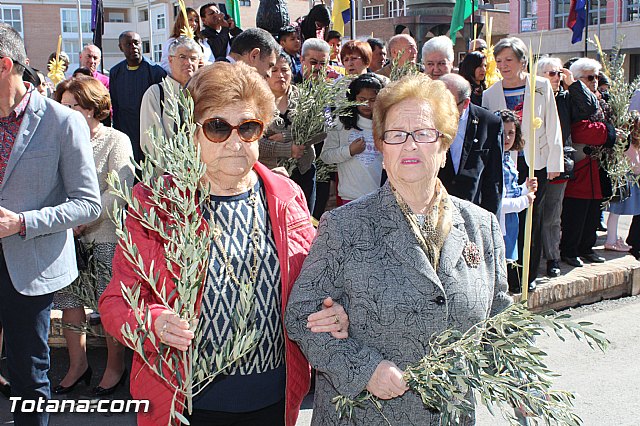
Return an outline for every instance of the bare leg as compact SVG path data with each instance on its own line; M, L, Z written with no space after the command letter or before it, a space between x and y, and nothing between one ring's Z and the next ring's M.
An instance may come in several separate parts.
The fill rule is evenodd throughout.
M106 338L107 348L108 352L107 365L101 381L98 386L107 389L116 385L120 379L124 371L125 366L124 363L124 358L125 348L114 338L107 335Z
M611 245L615 244L618 238L617 232L619 215L613 213L609 213L607 223L607 232L606 243Z
M88 362L86 354L86 337L85 333L80 333L65 327L62 332L65 338L69 355L69 368L67 373L60 385L66 387L73 385L76 381L88 368ZM64 309L62 317L63 323L79 326L85 321L85 315L84 308L80 308Z

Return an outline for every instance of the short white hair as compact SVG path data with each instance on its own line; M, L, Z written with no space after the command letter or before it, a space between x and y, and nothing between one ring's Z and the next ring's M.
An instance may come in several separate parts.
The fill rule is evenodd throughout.
M571 65L570 70L576 79L584 76L590 71L597 75L600 71L602 67L600 63L594 59L588 58L580 58Z
M302 46L301 51L301 57L305 57L306 53L310 50L317 51L321 52L325 54L330 54L330 45L325 41L321 39L315 38L310 38L305 40Z
M538 61L537 74L542 76L547 69L551 68L555 68L562 69L563 67L562 61L556 57L542 56Z
M435 53L440 53L444 55L450 63L453 63L454 57L454 53L453 46L452 42L450 38L446 36L438 36L429 40L423 45L422 52L422 59L424 63L426 56Z
M189 37L184 36L180 36L171 42L168 50L169 56L175 56L178 49L183 47L190 51L197 53L199 57L203 57L203 50L201 46L193 39Z

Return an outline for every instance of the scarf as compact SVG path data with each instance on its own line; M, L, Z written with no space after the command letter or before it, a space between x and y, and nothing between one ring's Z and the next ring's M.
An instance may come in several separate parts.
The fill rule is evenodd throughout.
M406 202L391 184L391 188L399 207L402 212L419 244L436 272L438 269L439 259L441 250L452 226L452 211L453 207L449 195L439 179L436 179L434 195L428 207L425 215L420 215L413 213Z

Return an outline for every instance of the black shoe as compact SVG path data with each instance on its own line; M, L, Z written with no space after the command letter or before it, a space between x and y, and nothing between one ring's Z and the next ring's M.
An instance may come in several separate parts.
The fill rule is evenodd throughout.
M535 291L537 289L537 285L535 280L528 284L528 291L531 292Z
M580 258L576 257L562 257L562 261L563 261L569 265L575 267L582 267L584 264Z
M582 255L581 257L587 260L592 263L604 263L606 259L594 253L589 253L591 254Z
M93 390L93 395L97 397L107 396L113 394L116 390L117 387L122 386L125 382L128 375L127 369L125 368L118 382L113 386L109 388L104 388L100 386L96 386Z
M559 266L559 262L556 258L552 260L548 260L547 263L547 276L551 278L557 277L561 275L561 271Z
M11 388L9 383L5 383L5 384L0 385L0 393L6 397L8 399L10 399L11 395Z
M84 381L86 386L89 386L92 375L92 371L91 366L88 366L84 373L70 386L66 387L59 385L55 386L52 390L53 393L59 395L68 393L73 390L76 385L82 381Z

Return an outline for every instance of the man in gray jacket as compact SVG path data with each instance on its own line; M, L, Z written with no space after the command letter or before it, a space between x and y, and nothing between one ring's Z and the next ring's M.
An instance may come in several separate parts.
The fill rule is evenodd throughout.
M12 396L21 399L11 404L15 407L14 418L16 425L47 425L48 412L35 412L23 413L21 409L24 401L37 401L50 398L48 374L49 364L48 334L53 293L71 283L78 275L76 264L72 228L98 218L100 211L100 196L88 128L85 120L79 113L43 97L28 83L23 83L22 76L27 59L23 40L11 26L0 23L0 317L4 332Z

